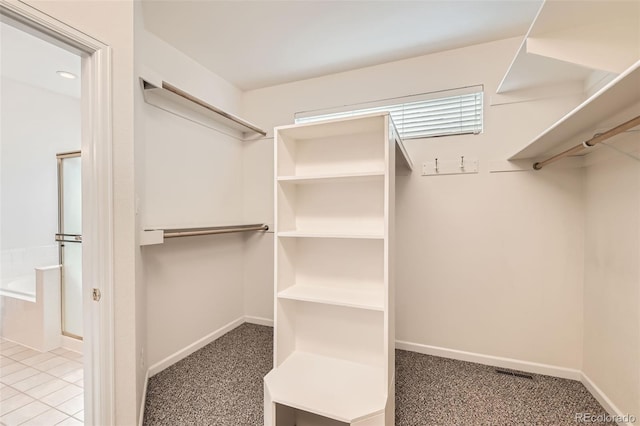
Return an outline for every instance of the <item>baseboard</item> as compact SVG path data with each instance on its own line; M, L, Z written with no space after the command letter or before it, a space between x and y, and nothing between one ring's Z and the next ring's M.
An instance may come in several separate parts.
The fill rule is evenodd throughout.
M266 318L251 316L245 316L244 319L245 322L260 325L273 327L274 325L274 321L275 320Z
M581 376L580 380L587 389L607 412L612 416L621 419L626 419L628 416L628 414L622 412L607 396L584 372L581 372ZM632 426L632 422L618 422L619 425Z
M193 353L230 331L239 326L245 322L245 317L243 316L218 329L204 337L191 344L149 367L149 377L151 377Z
M149 369L147 369L144 380L144 384L142 394L140 410L139 418L138 422L138 426L143 426L144 418L144 414L146 403L146 399L149 377L150 377L149 373Z
M462 351L403 341L396 341L396 348L398 349L416 352L436 356L498 367L523 371L535 374L542 374L566 379L581 380L581 373L579 370L556 366L513 359Z

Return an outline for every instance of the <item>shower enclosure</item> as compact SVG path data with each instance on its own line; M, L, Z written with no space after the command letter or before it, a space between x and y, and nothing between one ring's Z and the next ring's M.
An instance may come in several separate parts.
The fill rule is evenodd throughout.
M58 232L55 237L59 245L59 257L61 268L61 318L62 334L72 338L81 339L83 335L82 260L82 212L81 171L81 151L56 154L58 165Z

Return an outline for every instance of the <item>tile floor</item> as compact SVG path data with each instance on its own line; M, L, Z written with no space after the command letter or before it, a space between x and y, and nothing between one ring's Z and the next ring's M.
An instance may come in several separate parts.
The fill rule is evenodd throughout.
M0 338L0 425L6 426L23 425L51 426L56 425L83 425L84 403L82 354L61 348L46 353L42 353Z

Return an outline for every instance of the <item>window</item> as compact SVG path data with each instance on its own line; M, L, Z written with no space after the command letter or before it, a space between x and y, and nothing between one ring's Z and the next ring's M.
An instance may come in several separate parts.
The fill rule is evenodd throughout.
M304 123L385 111L389 112L397 128L400 135L403 139L425 138L429 137L481 133L483 129L483 86L473 86L464 88L383 100L329 109L297 113L295 115L295 123Z

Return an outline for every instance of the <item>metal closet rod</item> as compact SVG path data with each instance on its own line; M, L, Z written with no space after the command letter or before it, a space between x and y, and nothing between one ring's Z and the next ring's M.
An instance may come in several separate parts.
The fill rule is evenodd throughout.
M603 133L596 134L592 138L577 145L567 150L540 162L533 163L533 169L538 170L547 165L572 154L576 154L584 149L591 147L608 139L635 127L640 125L640 116L636 116L636 117L609 130Z
M190 228L182 229L164 230L164 238L172 238L193 236L208 235L242 232L253 231L266 231L270 228L265 224L250 224L248 225L235 225L201 228Z
M175 94L207 110L219 115L263 136L266 136L266 132L250 123L235 116L211 105L188 93L164 81L162 83L162 88Z

